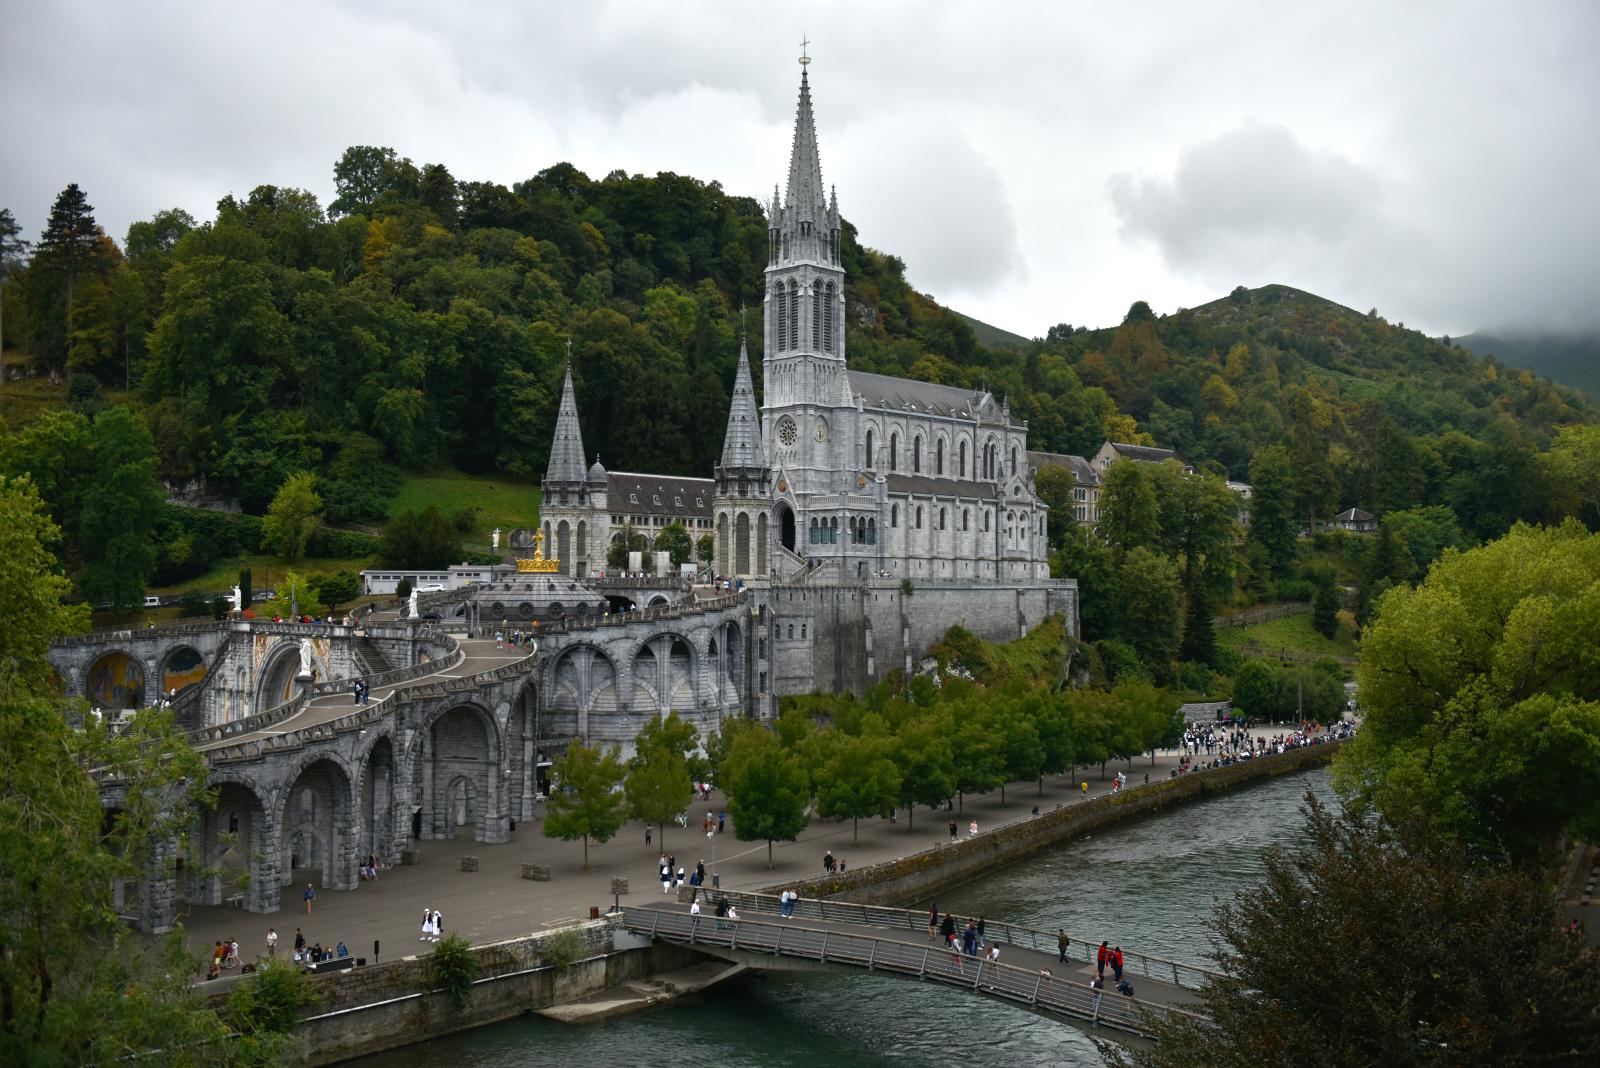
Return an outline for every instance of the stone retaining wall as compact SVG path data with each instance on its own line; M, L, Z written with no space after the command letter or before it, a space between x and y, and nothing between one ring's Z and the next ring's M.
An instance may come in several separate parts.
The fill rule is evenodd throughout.
M693 951L667 944L655 944L615 928L608 918L575 925L587 946L583 960L559 967L545 958L541 949L562 928L473 947L479 962L479 981L473 986L467 1004L457 1009L445 994L431 992L427 953L311 978L320 1000L297 1030L293 1063L313 1066L326 1065L505 1020L535 1009L575 1001L630 980L696 963L704 959ZM219 991L210 1000L220 1011L228 995Z
M1182 775L1048 811L1038 817L945 844L892 861L850 869L844 874L767 887L762 893L777 893L786 888L794 889L803 897L832 898L869 904L906 907L921 903L930 895L985 874L1043 848L1084 835L1114 823L1154 813L1162 808L1330 761L1343 742L1330 742L1216 769ZM943 814L929 814L928 831L936 836L944 830Z

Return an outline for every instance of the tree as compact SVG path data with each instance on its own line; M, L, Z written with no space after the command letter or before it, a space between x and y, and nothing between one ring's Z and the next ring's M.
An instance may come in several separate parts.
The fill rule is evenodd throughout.
M67 606L61 603L71 590L71 584L60 572L60 565L48 547L59 538L59 529L51 522L31 480L0 477L0 704L50 692L54 673L45 657L54 639L86 630L89 612L86 605Z
M714 562L714 536L709 532L702 535L696 542L696 554L700 563L709 568Z
M1428 814L1439 831L1492 851L1504 851L1519 863L1539 863L1563 832L1591 839L1600 831L1600 674L1596 667L1594 635L1600 633L1600 538L1571 519L1558 528L1515 527L1503 539L1439 560L1419 587L1396 586L1381 598L1363 635L1357 679L1365 712L1363 729L1335 764L1339 780L1359 797L1391 813L1414 806Z
M1231 698L1235 708L1247 715L1264 719L1273 716L1277 711L1277 670L1271 662L1263 659L1252 659L1244 663L1234 676Z
M1326 570L1319 570L1311 576L1316 587L1312 602L1312 626L1323 636L1332 639L1337 632L1340 597L1332 573Z
M656 536L653 546L655 550L668 552L671 563L675 569L688 561L692 553L692 543L689 533L682 523L674 522L664 527Z
M140 605L157 560L156 527L165 496L155 475L156 457L153 439L143 419L130 408L120 406L103 411L94 422L92 436L94 475L85 488L78 543L87 560L79 578L80 589L91 602L109 602L115 609L128 610Z
M1182 638L1177 656L1181 660L1210 665L1215 658L1215 639L1211 615L1206 605L1204 592L1194 588L1189 594Z
M840 735L817 780L818 813L827 819L852 819L852 844L858 844L858 819L863 816L886 815L897 805L902 776L891 757L892 743L887 737Z
M434 505L430 505L420 511L407 511L395 516L386 524L379 546L379 556L385 566L400 569L439 569L459 560L461 549L459 533Z
M1103 1047L1112 1065L1148 1068L1227 1068L1251 1064L1517 1065L1579 1063L1600 1044L1600 958L1585 942L1560 932L1554 900L1538 875L1471 858L1470 850L1436 836L1421 819L1379 820L1347 809L1336 815L1308 796L1304 830L1293 847L1269 851L1265 882L1217 908L1218 978L1205 986L1195 1016L1166 1016L1155 1025L1156 1043L1132 1051ZM1382 995L1352 998L1349 992L1369 986L1382 975Z
M241 594L241 607L248 607L254 604L253 576L250 567L239 570L238 583Z
M553 773L555 787L548 802L543 830L544 836L570 841L580 839L584 842L583 869L588 870L588 846L591 838L604 845L624 824L626 799L617 788L624 780L625 770L617 747L605 752L600 746L589 747L574 738L563 755L554 762Z
M313 474L303 472L290 476L279 488L262 522L262 541L265 546L289 562L296 562L303 558L310 540L321 527L322 498L316 493L316 479Z
M25 261L32 244L19 237L20 227L9 209L0 209L0 386L5 382L4 347L4 297L5 285L13 270Z
M326 611L331 611L360 597L361 579L357 573L347 570L341 571L313 575L307 581L307 586Z
M292 570L286 570L277 583L274 598L265 605L265 611L284 618L294 618L304 615L319 616L324 608L312 583L303 576Z
M908 832L914 830L914 814L916 805L939 806L955 791L953 750L948 730L948 716L936 715L910 716L901 724L895 735L894 758L901 776L898 800L908 808Z
M288 1044L288 1038L299 1025L305 1010L320 1001L308 972L283 958L270 957L261 964L254 980L235 985L229 993L226 1006L226 1020L237 1031L247 1051L244 1060L271 1064Z
M1248 540L1262 549L1268 561L1274 578L1286 575L1297 554L1296 524L1292 466L1288 450L1281 445L1272 445L1258 451L1252 459L1249 472L1252 486Z
M1148 465L1139 462L1123 460L1110 465L1104 474L1100 494L1100 532L1109 545L1121 550L1156 546L1160 540L1160 513L1153 476Z
M1217 580L1226 576L1226 569L1218 566L1235 544L1239 501L1224 479L1214 474L1186 472L1175 460L1152 466L1151 480L1157 498L1161 548L1183 562L1182 583L1187 592L1194 588L1200 563L1205 562L1210 579Z
M1171 672L1171 662L1178 646L1178 637L1180 585L1176 568L1169 560L1148 548L1140 547L1126 554L1115 570L1113 586L1119 611L1114 633L1133 647L1158 680L1164 680Z
M772 846L774 841L793 841L809 822L807 810L810 801L809 778L801 758L784 750L770 731L759 728L741 731L733 740L723 772L723 787L729 798L729 807L737 838L742 841L765 841L768 849L768 868L773 867Z
M996 706L993 720L1000 742L1002 769L1000 788L1002 805L1005 804L1007 783L1014 781L1040 779L1046 753L1033 717L1024 714L1018 703L1007 702Z
M1449 549L1467 549L1471 544L1460 528L1453 511L1444 505L1431 505L1387 513L1382 520L1382 529L1390 530L1398 541L1402 543L1410 558L1409 574L1418 577L1425 575L1429 567Z
M627 568L628 554L633 551L644 552L648 547L648 540L645 535L636 531L631 522L627 522L618 536L614 537L607 554L607 567L618 572Z
M628 763L624 786L630 817L657 824L660 843L665 847L665 824L684 812L693 797L693 773L688 760L697 732L692 725L672 712L664 719L651 719L636 738L636 754Z
M1058 546L1050 561L1052 577L1073 577L1079 581L1079 610L1082 638L1093 641L1110 636L1114 632L1117 612L1113 579L1116 566L1114 553L1090 527L1069 524L1067 530L1056 530L1058 524L1051 520L1052 537L1058 539Z
M79 274L93 263L100 248L102 233L93 215L94 210L77 184L72 182L57 196L38 244L38 266L44 267L48 273L64 280L63 312L64 326L62 356L74 332L75 290Z
M1002 733L994 706L980 699L970 698L952 706L953 743L952 747L954 782L957 798L958 811L963 811L965 792L982 793L1001 786L1005 783L1005 758Z
M1572 425L1559 428L1550 455L1550 463L1555 467L1558 478L1573 499L1573 512L1592 529L1600 528L1600 425ZM0 238L0 250L4 239Z

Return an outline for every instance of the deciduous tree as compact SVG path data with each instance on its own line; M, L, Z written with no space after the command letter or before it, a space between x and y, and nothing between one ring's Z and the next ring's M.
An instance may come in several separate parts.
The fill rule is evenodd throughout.
M729 798L729 809L735 825L736 837L742 841L765 841L768 849L768 868L772 868L772 846L774 841L793 841L808 824L809 778L801 758L784 750L770 731L758 728L739 732L734 738L722 772L722 785Z
M580 839L584 842L583 869L588 870L588 849L591 838L602 844L609 840L625 822L626 797L618 788L624 780L625 770L617 747L607 751L598 746L590 747L573 738L565 753L553 763L555 786L548 801L543 830L544 836L571 841Z
M897 805L901 783L901 773L891 757L892 741L885 736L857 736L841 735L817 779L818 813L827 819L852 819L852 844L858 844L858 826L861 816L887 815Z
M263 520L262 539L265 546L290 562L296 562L303 558L310 540L321 527L322 499L316 491L316 477L308 471L289 476L279 488Z

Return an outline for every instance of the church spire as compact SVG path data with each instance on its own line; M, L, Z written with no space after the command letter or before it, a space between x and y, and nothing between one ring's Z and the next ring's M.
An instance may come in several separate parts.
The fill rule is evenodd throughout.
M583 447L571 371L570 338L567 343L568 359L545 483L583 483L586 477Z
M792 146L791 160L785 202L792 221L819 221L826 213L826 196L822 181L816 132L808 79L809 56L802 55L802 76Z
M729 471L736 469L760 469L766 466L762 444L758 409L755 400L747 348L742 336L737 372L731 400L723 450L719 467Z

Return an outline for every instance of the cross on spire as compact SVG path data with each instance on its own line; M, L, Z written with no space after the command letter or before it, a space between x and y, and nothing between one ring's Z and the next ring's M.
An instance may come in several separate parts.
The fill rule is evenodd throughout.
M802 52L798 61L803 68L811 62L811 60L807 53L807 49L810 42L803 34L801 45Z

